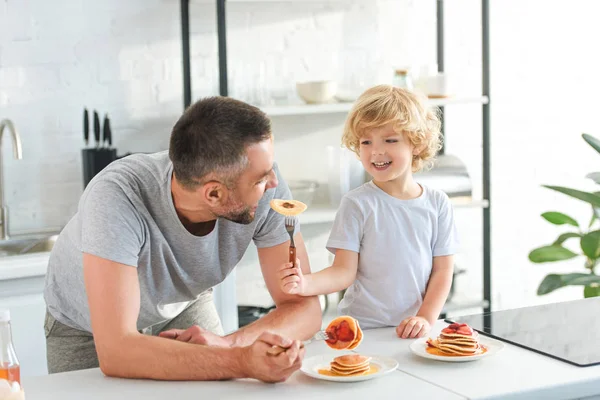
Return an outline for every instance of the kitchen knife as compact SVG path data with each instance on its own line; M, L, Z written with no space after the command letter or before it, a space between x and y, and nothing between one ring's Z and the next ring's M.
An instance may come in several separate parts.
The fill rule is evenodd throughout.
M110 148L112 144L110 121L107 114L106 113L104 118L103 125L103 134L102 147Z
M84 143L86 148L88 147L89 143L89 117L87 108L84 108L83 130L84 136Z
M94 111L94 136L96 148L100 147L100 124L98 112Z

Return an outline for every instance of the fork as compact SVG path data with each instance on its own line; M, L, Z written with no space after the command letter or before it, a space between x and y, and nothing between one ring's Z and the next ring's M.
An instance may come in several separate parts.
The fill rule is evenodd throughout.
M285 221L285 227L290 237L289 258L289 262L295 265L296 257L296 247L294 241L294 234L296 222L296 216L285 216L284 223Z
M330 338L328 333L324 330L321 330L316 333L313 337L302 342L301 348L315 341L327 340ZM278 346L272 346L267 352L269 355L276 356L287 350L288 349Z

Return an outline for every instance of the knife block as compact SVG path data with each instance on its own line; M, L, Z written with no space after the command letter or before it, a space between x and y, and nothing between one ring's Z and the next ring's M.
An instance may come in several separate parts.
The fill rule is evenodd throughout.
M90 149L82 149L82 161L83 175L84 189L92 179L98 173L113 161L117 159L116 149L98 148L92 148Z

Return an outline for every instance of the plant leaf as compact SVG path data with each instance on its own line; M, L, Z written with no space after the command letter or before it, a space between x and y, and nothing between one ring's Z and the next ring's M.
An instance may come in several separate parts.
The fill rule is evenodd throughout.
M582 285L587 286L591 284L600 284L600 276L588 273L570 273L561 275L561 279L562 279L565 285Z
M558 246L562 245L566 240L570 238L581 237L582 235L578 233L573 232L569 232L560 235L553 244L553 245Z
M588 229L591 228L594 223L597 219L596 213L594 208L592 206L592 216L589 223L588 228Z
M542 281L539 286L537 290L537 295L542 295L547 294L551 292L564 286L563 282L560 275L556 274L548 274Z
M568 274L550 274L545 277L540 284L537 291L537 295L543 295L565 286L574 286L578 285L589 286L593 284L596 285L600 285L600 276L582 273L572 273Z
M529 257L530 261L537 263L551 262L565 260L573 258L579 255L564 247L555 245L550 245L548 246L543 246L533 250L530 252Z
M575 198L589 203L596 207L600 207L600 196L591 193L569 188L557 186L544 185L542 186L559 192Z
M580 227L576 220L567 215L563 213L557 212L546 212L540 215L548 221L556 225L561 225L568 224L576 227Z
M593 136L583 133L585 134L582 134L583 139L593 148L598 152L600 153L600 140L599 140Z
M593 231L586 234L582 237L580 242L581 248L585 255L590 258L594 260L600 258L600 231L596 230L598 231Z
M600 296L600 286L585 286L584 289L584 298L587 298Z
M596 184L600 184L600 172L591 172L593 173L589 173L584 177L593 180Z

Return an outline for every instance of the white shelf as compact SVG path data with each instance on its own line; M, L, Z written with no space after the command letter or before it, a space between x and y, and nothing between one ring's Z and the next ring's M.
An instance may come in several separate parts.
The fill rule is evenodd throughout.
M430 98L429 101L430 104L438 107L443 106L449 105L472 104L488 104L490 99L486 96L478 96L476 97L459 97L437 98Z
M299 4L309 2L342 2L347 0L226 0L226 3L297 3ZM206 4L216 4L216 0L191 0L191 3Z
M442 313L446 313L474 308L484 308L489 305L488 301L484 300L455 300L449 301L443 306Z
M332 207L320 206L315 206L309 208L303 213L299 216L299 220L300 224L315 224L333 222L337 211L338 210Z
M304 213L299 216L299 221L301 225L329 223L334 221L337 210L336 208L330 206L320 205L310 206ZM486 208L489 204L488 200L472 200L464 198L451 199L454 208Z
M260 108L268 115L273 116L311 115L318 114L348 113L354 104L350 102L337 102L339 103L315 104L308 104L273 106L264 107ZM459 97L439 98L429 99L430 104L437 107L453 105L468 104L487 104L489 100L486 95L478 97Z
M347 102L338 102L340 103L316 104L307 104L291 105L262 107L261 109L268 115L271 116L300 115L320 114L339 113L348 113L352 107L353 103Z
M487 200L477 200L457 198L455 199L451 199L452 204L455 209L458 208L485 208L489 207L489 201Z

